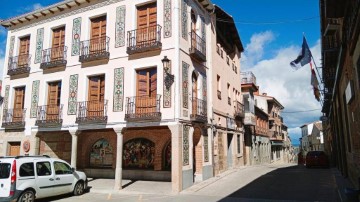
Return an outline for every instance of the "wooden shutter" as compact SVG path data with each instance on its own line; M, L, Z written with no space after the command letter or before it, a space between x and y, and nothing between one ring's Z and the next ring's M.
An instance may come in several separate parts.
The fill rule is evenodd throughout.
M89 84L88 111L89 111L88 116L103 116L104 114L104 104L105 84L105 77L103 76L97 76L95 77L90 77L89 80Z
M152 41L156 40L156 35L157 15L157 7L156 2L147 5L141 6L137 8L137 37L137 44L140 45L146 44L151 42Z
M61 28L54 29L53 32L52 46L51 57L52 60L62 60L64 55L65 37L65 27L61 27Z
M24 102L25 94L25 87L21 87L19 88L15 88L14 106L13 113L13 122L18 122L22 121L23 113Z
M152 69L149 71L150 83L149 89L150 91L149 96L152 97L156 97L157 93L157 71L156 69Z
M48 86L48 104L46 114L46 119L51 120L58 119L59 112L61 87L61 82L55 82L53 83L49 83Z
M18 60L18 67L28 66L28 61L30 45L30 36L19 39L21 40L20 41L20 46Z
M155 112L156 108L157 85L157 69L152 68L152 69L141 70L137 72L137 88L136 109L136 113L146 113Z
M103 17L94 18L96 19L91 20L91 37L90 48L90 52L100 52L105 50L106 48L106 16L101 16Z

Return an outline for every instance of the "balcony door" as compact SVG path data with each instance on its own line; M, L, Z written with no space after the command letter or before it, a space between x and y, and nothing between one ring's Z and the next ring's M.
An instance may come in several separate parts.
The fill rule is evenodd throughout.
M23 118L24 101L25 95L25 87L18 87L20 88L15 88L14 101L13 118L12 122L22 122Z
M193 73L192 76L192 114L199 114L197 113L198 105L198 90L197 90L198 88L197 83L198 83L197 81L198 79L195 73Z
M65 37L65 27L59 27L61 28L54 29L53 32L52 46L51 55L51 61L58 60L62 60L64 59L64 55Z
M89 117L100 117L104 116L104 105L105 85L105 77L106 76L103 75L99 76L89 77L89 88L88 95L87 112L86 116Z
M157 70L156 68L152 68L150 69L146 69L137 71L137 90L136 105L135 103L136 109L136 113L142 114L145 113L152 113L156 112L157 108Z
M137 34L136 38L137 46L146 46L151 45L151 44L156 42L157 30L157 6L156 2L154 3L153 3L142 6L137 7Z
M91 31L90 50L90 54L98 53L100 52L104 52L106 49L106 28L107 20L106 16L100 16L102 17L95 18L91 20Z
M29 51L30 47L30 36L28 36L20 39L19 55L18 58L18 67L23 67L28 66Z
M57 82L48 83L48 100L47 104L48 104L46 111L46 120L55 120L59 119L60 97L61 98L61 81Z
M196 37L197 36L196 33L197 33L196 30L196 25L197 21L196 16L193 10L191 10L191 42L192 48L197 48L196 45L197 44L196 41L197 40Z

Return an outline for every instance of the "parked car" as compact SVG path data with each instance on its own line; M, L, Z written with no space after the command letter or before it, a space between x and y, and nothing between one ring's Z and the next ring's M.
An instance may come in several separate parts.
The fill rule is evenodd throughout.
M82 195L87 187L88 180L84 172L77 171L66 162L60 159L52 158L48 156L18 156L14 157L0 157L0 201L33 201L36 199L54 196L73 192L74 195Z
M306 156L306 166L307 168L312 167L329 167L329 161L327 155L322 151L309 151Z

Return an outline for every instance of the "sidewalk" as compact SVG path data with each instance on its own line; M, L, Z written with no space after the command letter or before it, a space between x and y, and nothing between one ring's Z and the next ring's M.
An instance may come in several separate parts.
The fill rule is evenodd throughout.
M356 202L360 200L356 199L352 199L346 196L345 189L348 188L354 189L354 185L349 181L349 179L343 177L340 172L337 168L331 168L332 173L335 179L337 186L337 190L341 201L344 202Z

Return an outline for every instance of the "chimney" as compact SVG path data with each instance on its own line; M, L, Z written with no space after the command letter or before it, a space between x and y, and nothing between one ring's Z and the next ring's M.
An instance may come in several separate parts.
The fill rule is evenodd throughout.
M257 86L257 90L256 91L255 90L253 94L255 95L259 95L259 86Z

